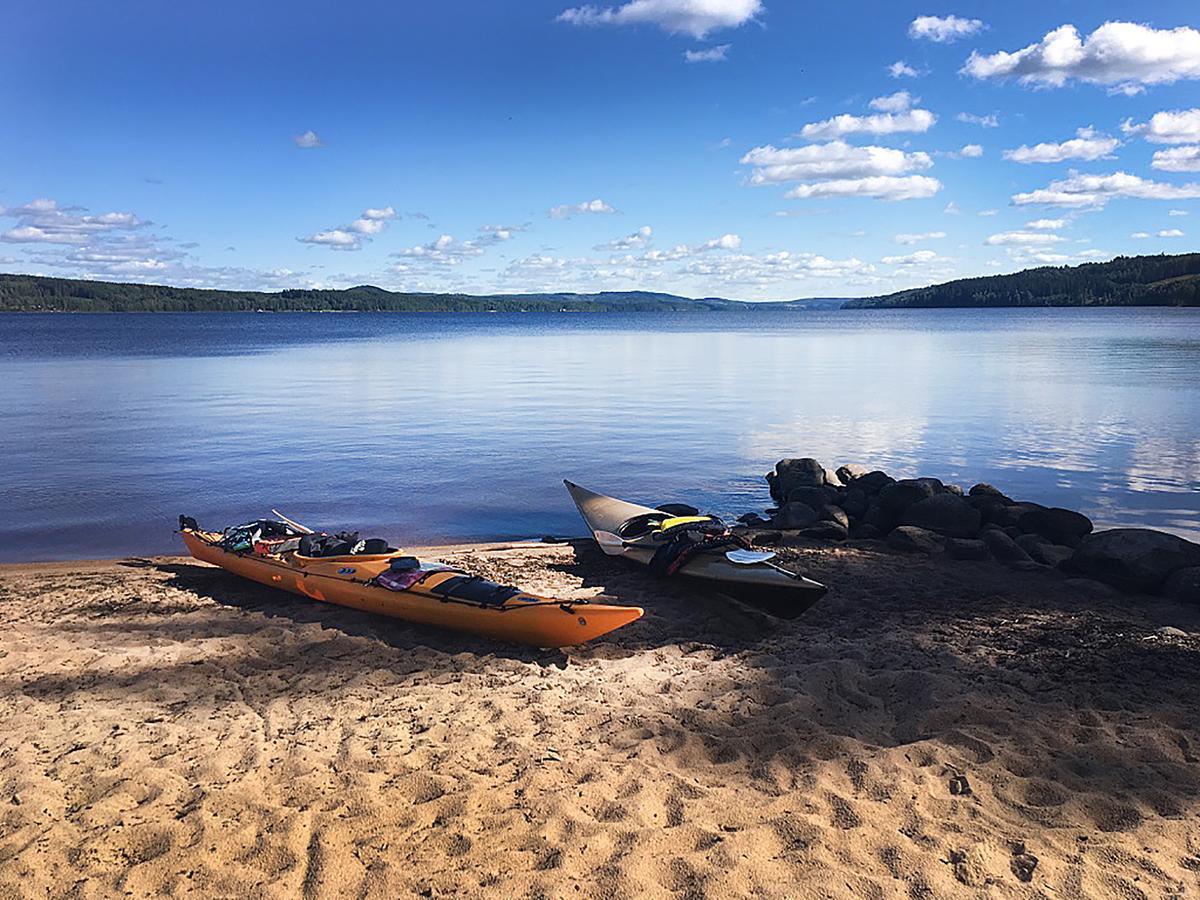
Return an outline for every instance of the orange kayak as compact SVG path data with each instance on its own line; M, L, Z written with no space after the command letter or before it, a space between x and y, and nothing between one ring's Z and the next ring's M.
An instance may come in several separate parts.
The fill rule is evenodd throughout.
M465 582L481 583L452 568L429 571L405 590L391 590L373 580L388 570L394 559L406 556L401 550L377 555L307 557L295 552L275 556L229 551L217 545L223 534L184 527L180 532L191 556L212 564L245 578L317 600L410 621L484 635L501 640L549 648L582 644L642 617L643 608L545 598L522 591L501 589L494 597L506 595L503 601L469 599L471 592L456 589Z

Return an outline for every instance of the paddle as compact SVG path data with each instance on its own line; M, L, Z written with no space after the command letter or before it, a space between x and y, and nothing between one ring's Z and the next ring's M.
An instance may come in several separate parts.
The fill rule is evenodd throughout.
M286 524L305 534L311 534L315 533L314 530L288 518L274 508L270 511Z
M623 539L614 533L606 531L596 531L593 533L595 539L603 551L608 555L616 555L624 551L626 544Z
M772 551L757 551L746 549L734 549L726 552L725 557L734 564L748 566L762 564L794 579L801 576L769 561L778 555Z

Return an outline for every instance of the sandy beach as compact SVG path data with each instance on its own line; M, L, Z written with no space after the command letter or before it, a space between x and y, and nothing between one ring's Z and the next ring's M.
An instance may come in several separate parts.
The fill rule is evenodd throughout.
M796 550L810 574L833 587L828 597L798 621L780 622L731 603L657 582L581 542L555 545L495 545L422 551L543 593L645 605L646 618L588 646L563 653L524 649L330 607L255 585L185 558L0 566L0 896L402 897L1159 897L1200 892L1200 611L1161 599L1128 597L1056 574L1013 571L996 563L903 557L873 543Z

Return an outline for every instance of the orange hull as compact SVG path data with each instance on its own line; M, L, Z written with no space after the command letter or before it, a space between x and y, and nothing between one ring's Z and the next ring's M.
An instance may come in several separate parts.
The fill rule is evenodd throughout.
M388 568L392 557L404 554L310 558L293 555L290 560L231 553L213 544L218 535L184 529L182 536L192 557L213 564L245 578L316 600L410 621L484 635L501 640L550 648L582 644L642 617L642 608L555 600L522 593L496 606L442 598L431 590L457 573L433 572L411 589L397 592L367 582Z

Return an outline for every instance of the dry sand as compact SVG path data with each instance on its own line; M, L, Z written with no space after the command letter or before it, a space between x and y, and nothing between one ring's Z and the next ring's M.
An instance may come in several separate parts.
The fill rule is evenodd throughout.
M583 649L547 654L383 619L271 591L186 559L0 566L0 896L457 897L1155 897L1200 893L1200 612L1161 601L1114 598L1042 573L1016 573L992 564L916 560L871 547L800 550L808 570L835 589L798 622L781 622L647 578L581 544L458 550L449 557L543 592L645 604L646 618Z

